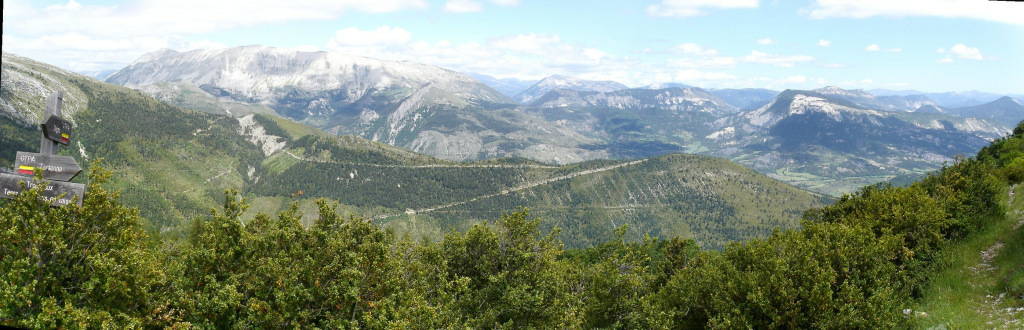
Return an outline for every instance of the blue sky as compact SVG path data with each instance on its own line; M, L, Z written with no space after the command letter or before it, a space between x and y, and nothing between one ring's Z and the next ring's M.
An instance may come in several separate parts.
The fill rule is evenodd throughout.
M259 44L302 51L333 51L384 59L413 61L504 78L539 79L556 73L589 79L618 81L630 86L675 82L713 88L735 88L808 89L831 85L850 88L914 89L929 92L976 90L1024 95L1024 3L971 0L829 0L801 1L713 0L586 1L476 0L316 0L312 1L220 0L158 0L54 1L4 0L3 50L80 72L120 69L145 53L165 48L183 51Z

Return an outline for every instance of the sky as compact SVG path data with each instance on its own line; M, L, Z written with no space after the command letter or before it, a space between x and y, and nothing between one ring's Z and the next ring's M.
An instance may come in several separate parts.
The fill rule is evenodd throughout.
M1024 94L1024 2L972 0L829 0L797 1L729 0L537 0L163 0L4 0L2 50L84 74L124 68L145 53L167 48L181 51L260 45L296 50L337 52L388 60L406 60L502 78L534 80L557 74L593 80L612 80L634 87L658 83L681 83L708 88L811 89L830 85L850 89L883 89L937 92L976 90L1004 94Z

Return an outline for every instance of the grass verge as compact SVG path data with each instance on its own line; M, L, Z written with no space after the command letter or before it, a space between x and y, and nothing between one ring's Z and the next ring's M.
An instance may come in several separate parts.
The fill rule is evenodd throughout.
M1001 202L1009 206L1003 216L993 220L988 227L954 245L947 248L944 269L934 276L915 312L919 318L921 329L979 329L1004 328L1019 329L1024 328L1024 301L1014 290L1024 279L1024 224L1024 185L1018 185L1005 191Z

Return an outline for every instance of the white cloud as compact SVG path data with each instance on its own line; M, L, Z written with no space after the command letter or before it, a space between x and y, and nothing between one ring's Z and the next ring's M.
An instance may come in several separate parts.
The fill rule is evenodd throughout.
M224 48L222 44L205 40L187 40L190 35L216 32L227 29L293 21L330 20L349 12L382 13L426 8L427 0L389 0L371 1L349 0L299 0L291 1L249 0L178 0L174 1L128 0L116 5L92 4L70 0L62 4L40 7L37 3L24 0L5 0L3 13L4 29L4 50L76 71L84 71L121 68L145 53L164 48L184 51L202 48Z
M503 6L516 6L520 4L522 0L490 0L488 1L496 5Z
M115 6L93 5L82 5L72 0L68 4L38 9L22 5L16 1L6 1L4 13L5 33L27 36L37 36L72 31L99 38L122 38L139 36L208 33L231 28L254 26L259 24L306 20L324 20L336 18L348 11L379 13L426 8L426 0L390 0L370 1L348 0L298 0L285 2L264 0L224 0L220 1L198 0L154 1L136 0ZM15 6L9 15L7 8L8 2ZM124 27L147 27L140 29Z
M491 39L484 43L471 42L458 44L446 41L432 42L416 40L415 36L389 39L402 42L355 43L345 44L333 37L328 43L327 50L387 60L408 60L443 67L462 72L478 72L497 77L514 77L522 79L538 79L554 74L570 75L588 79L620 81L626 83L643 78L642 73L651 73L652 67L627 58L616 57L598 48L580 46L563 42L559 36L544 34L522 34ZM400 28L379 28L375 31L361 31L352 33L361 37L355 40L369 39L368 35L377 31L406 31Z
M302 45L295 47L294 51L295 50L301 52L316 52L320 51L320 48L316 46L308 45Z
M878 16L895 17L922 16L975 19L1018 25L1024 25L1024 6L1010 1L949 0L903 0L899 1L885 0L815 0L809 11L810 17L819 19L840 17L853 18L866 18Z
M694 84L700 84L715 81L729 80L736 79L737 77L729 74L718 72L706 72L694 69L688 69L684 70L677 70L671 77L671 81L678 82L684 82Z
M750 55L741 58L742 61L747 62L765 64L782 67L793 67L798 62L813 61L814 57L803 55L790 55L790 56L770 54L756 51L752 51Z
M757 44L762 45L770 45L776 43L770 38L762 38L764 39L759 39L757 40Z
M58 66L73 71L97 71L121 68L137 59L141 55L151 51L166 48L182 50L225 48L223 44L204 40L198 41L188 41L176 36L172 37L137 37L118 39L99 39L78 33L65 33L42 36L37 38L24 38L12 35L4 34L3 41L4 51L14 53Z
M600 62L602 58L611 57L607 53L595 48L587 48L582 51L582 55L587 58L596 62Z
M668 60L671 66L683 68L732 68L736 66L736 61L734 57L720 56L712 56L714 57L690 58L673 58Z
M829 40L819 39L817 45L822 47L826 47L830 46L831 42Z
M736 65L736 61L734 57L724 56L719 56L719 51L714 49L706 48L694 43L683 43L672 48L671 53L681 55L683 57L672 58L668 60L671 66L679 68L731 68Z
M759 5L759 0L664 0L659 4L648 6L647 10L648 14L652 16L685 18L702 15L707 15L706 9L724 9L747 8L757 8Z
M950 50L950 52L958 57L963 59L978 60L982 60L983 58L978 48L970 47L963 44L955 44Z
M491 41L491 44L499 48L522 52L536 52L552 46L561 42L560 36L552 35L542 33L540 34L522 34L509 37L498 38Z
M693 43L683 43L674 47L675 51L679 52L686 55L711 56L718 55L718 51L714 49L705 49L701 46L697 44Z
M737 87L754 87L778 90L785 89L808 89L831 85L837 85L829 80L820 78L810 77L803 75L794 75L783 77L755 77L735 80L729 83Z
M806 77L802 75L797 75L799 76L791 76L786 78L786 82L789 83L797 84L799 83L803 83L807 81Z
M382 26L372 31L365 31L352 27L336 31L335 37L330 40L329 43L338 46L355 46L378 45L387 45L404 44L410 41L412 36L409 32L402 28L392 28L388 26Z
M456 13L479 12L483 11L483 7L481 3L471 0L448 0L444 7L444 11L449 12Z
M978 48L970 47L963 44L956 44L947 51L945 48L939 48L936 53L943 54L948 54L943 58L935 61L938 63L953 63L954 61L953 56L963 59L978 60L983 60L984 58Z
M445 12L458 13L480 12L484 11L483 3L475 0L447 0L443 9ZM505 7L518 6L521 2L521 0L487 0L492 4Z
M901 52L901 48L888 48L883 50L879 45L875 44L872 44L866 47L865 46L865 51L876 52L880 51L893 52Z

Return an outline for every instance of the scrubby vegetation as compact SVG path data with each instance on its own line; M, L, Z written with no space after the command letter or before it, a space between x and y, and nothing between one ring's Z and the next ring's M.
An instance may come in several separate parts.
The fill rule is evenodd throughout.
M658 328L681 327L743 328L889 328L914 326L921 317L910 312L927 293L935 274L949 268L947 252L1005 215L1001 196L1007 183L1016 182L1024 148L1024 123L1011 136L994 142L973 158L960 159L907 188L876 184L845 196L832 205L806 211L800 230L778 230L767 238L729 244L721 251L699 250L693 240L648 238L637 242L622 238L629 229L622 225L608 241L589 249L565 250L557 230L540 231L540 219L531 218L527 209L516 209L492 223L479 223L465 232L451 231L438 241L412 240L360 218L342 216L330 203L319 202L318 220L308 229L300 224L301 215L294 207L273 217L261 214L243 225L241 218L249 204L235 192L225 194L223 208L193 221L184 239L150 237L143 229L138 212L118 202L118 195L102 188L109 173L94 164L84 205L49 208L32 190L15 200L0 203L0 324L38 328L97 326L116 327L322 327L326 328L445 327L588 327ZM1018 296L1021 270L1004 270L1003 290Z

